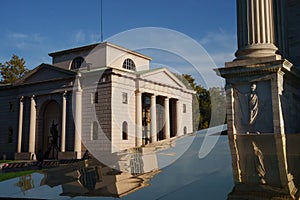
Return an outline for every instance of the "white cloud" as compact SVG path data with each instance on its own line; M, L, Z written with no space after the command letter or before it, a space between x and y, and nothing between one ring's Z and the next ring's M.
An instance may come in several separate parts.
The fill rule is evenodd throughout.
M28 35L27 34L19 33L13 33L8 36L14 39L23 39L28 38Z
M75 36L75 43L77 44L85 42L86 36L86 34L82 31L81 30L77 32Z

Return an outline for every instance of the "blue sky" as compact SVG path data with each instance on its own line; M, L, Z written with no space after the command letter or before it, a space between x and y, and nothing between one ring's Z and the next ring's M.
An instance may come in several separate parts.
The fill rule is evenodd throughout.
M51 63L51 59L48 55L48 53L59 50L95 43L100 41L100 0L78 1L80 0L53 0L49 1L31 0L24 1L8 0L1 0L0 25L0 63L10 59L13 53L22 57L26 60L28 69L31 69L43 62L47 63ZM236 15L235 0L230 0L226 1L222 0L153 0L149 1L143 0L103 0L103 27L104 39L124 31L135 28L146 27L159 27L171 29L185 34L200 43L214 60L217 66L222 66L224 62L232 60L236 47Z

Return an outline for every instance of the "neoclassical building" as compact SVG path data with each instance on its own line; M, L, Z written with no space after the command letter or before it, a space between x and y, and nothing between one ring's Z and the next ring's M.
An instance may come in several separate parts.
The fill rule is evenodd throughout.
M192 132L192 99L193 91L189 90L178 78L166 68L150 69L149 65L152 58L110 43L106 42L56 52L48 54L52 57L52 64L41 64L13 84L0 86L0 144L0 157L5 154L7 158L24 159L34 159L38 152L43 154L46 158L80 158L87 148L92 154L95 150L100 151L115 152L134 147L138 147L177 136Z

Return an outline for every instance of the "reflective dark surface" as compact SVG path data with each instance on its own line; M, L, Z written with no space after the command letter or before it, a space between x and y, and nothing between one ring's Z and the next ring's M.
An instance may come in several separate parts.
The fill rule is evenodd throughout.
M56 199L83 199L87 198L108 199L116 198L129 199L299 199L300 170L300 135L294 134L285 136L270 134L250 134L227 136L220 136L217 143L209 154L201 160L198 156L199 150L204 140L205 132L201 131L195 136L187 136L177 139L174 144L157 152L158 156L155 161L159 164L177 156L177 145L182 146L194 139L193 143L183 155L172 164L162 169L157 169L144 173L136 173L122 172L105 166L93 159L51 169L41 172L5 181L0 183L0 197L6 197ZM145 160L142 166L136 166L141 164L139 157L131 157L130 164L135 170L146 165ZM148 157L148 161L151 162L152 157Z

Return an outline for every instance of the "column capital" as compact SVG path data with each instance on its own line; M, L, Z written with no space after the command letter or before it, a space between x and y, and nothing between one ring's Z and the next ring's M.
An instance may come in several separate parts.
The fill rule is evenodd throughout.
M65 97L66 97L67 93L67 91L63 91L65 92L62 92L62 96Z
M20 98L20 102L22 102L23 104L24 100L24 96L21 96Z

